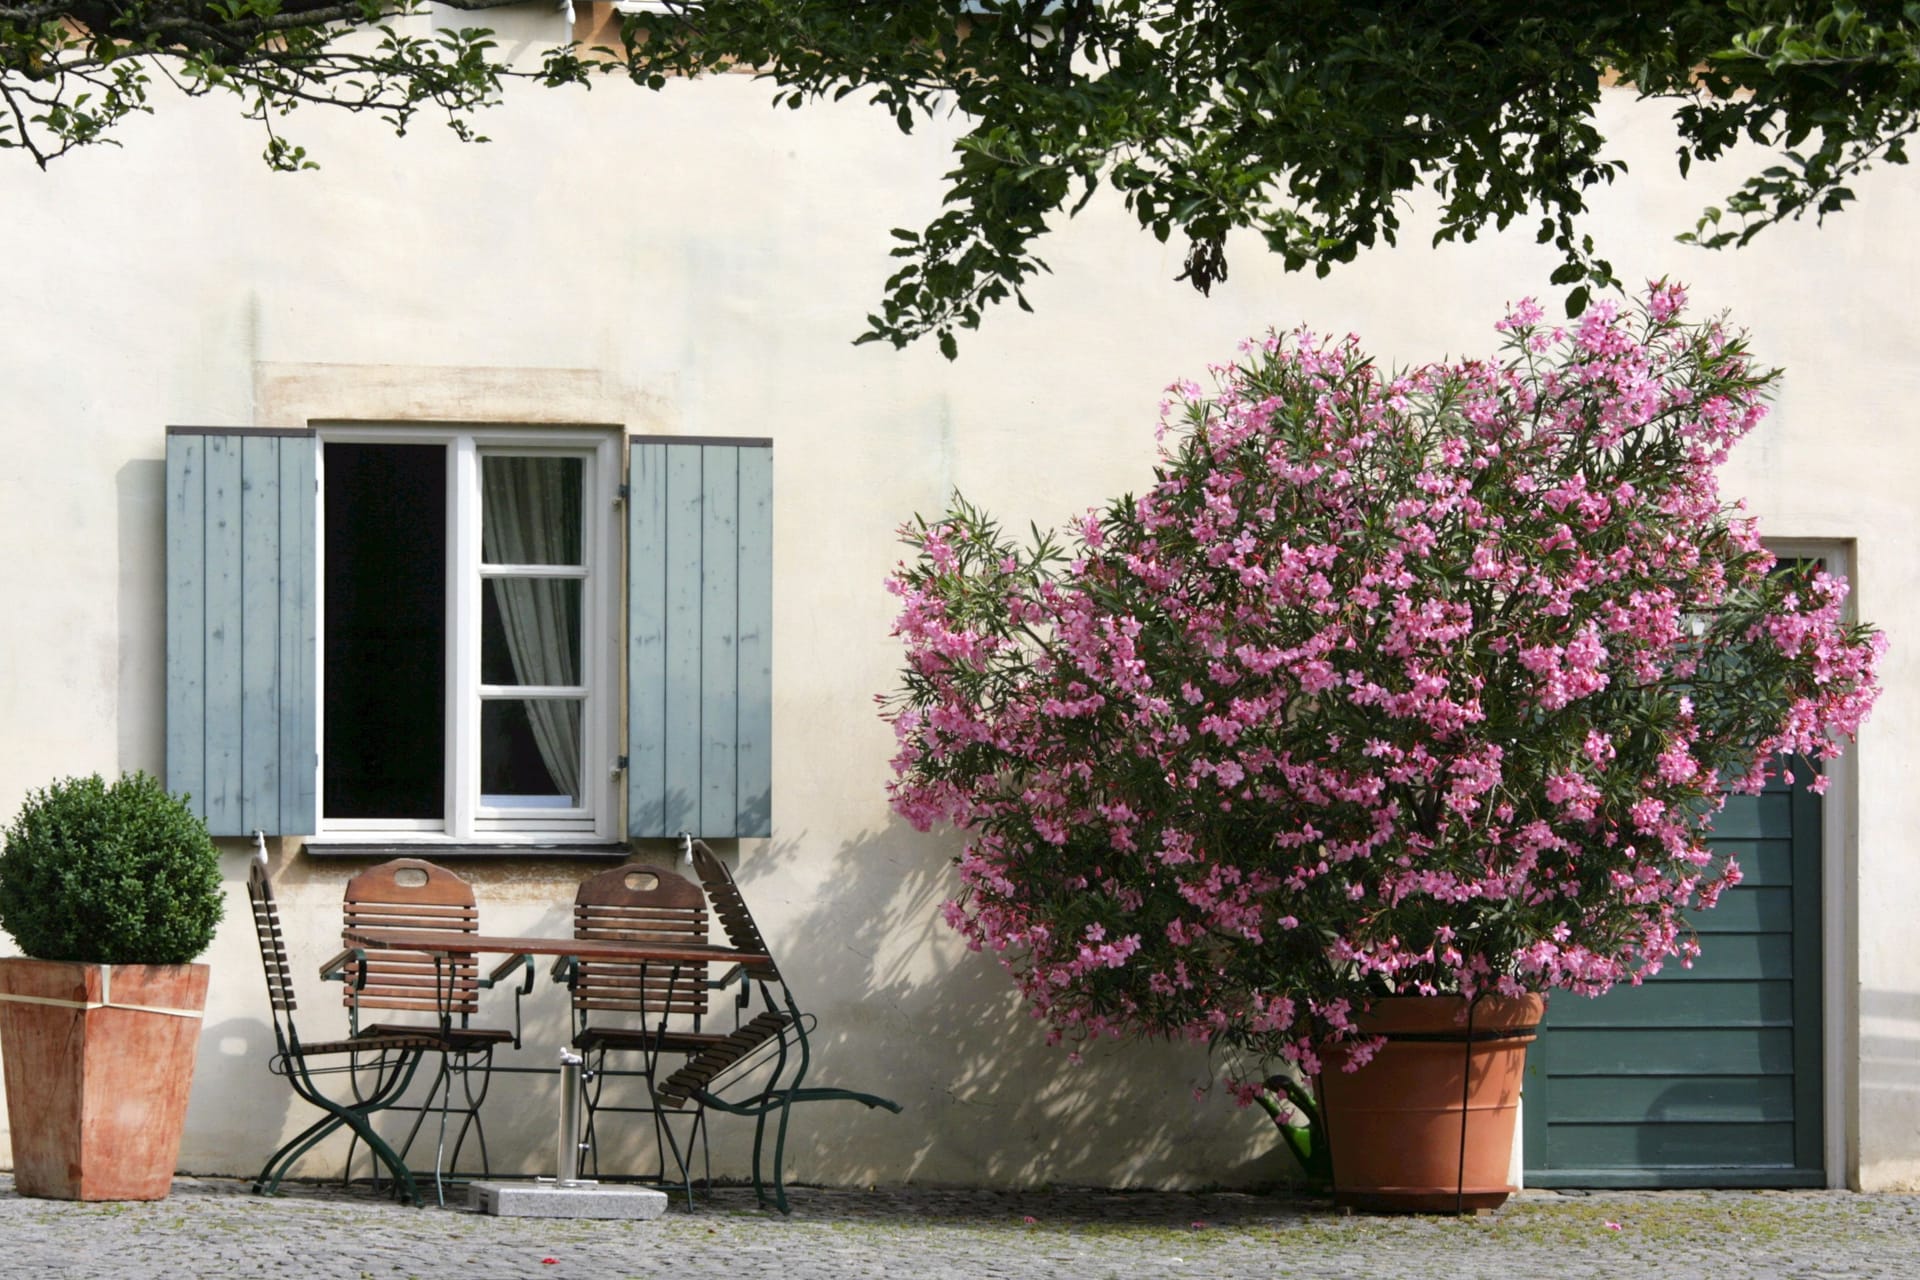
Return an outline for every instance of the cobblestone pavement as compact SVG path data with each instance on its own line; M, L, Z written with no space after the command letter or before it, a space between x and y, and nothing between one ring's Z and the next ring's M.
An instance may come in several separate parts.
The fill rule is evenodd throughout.
M814 1280L877 1276L940 1280L950 1277L1380 1277L1390 1280L1650 1278L1920 1277L1920 1196L1835 1193L1525 1193L1494 1214L1469 1218L1340 1216L1317 1202L1230 1193L793 1190L791 1218L755 1208L751 1190L721 1189L690 1213L682 1207L651 1223L498 1219L453 1209L407 1209L367 1194L302 1185L275 1199L256 1198L237 1180L181 1178L169 1200L147 1204L81 1204L23 1199L0 1174L0 1277L285 1277L306 1280L382 1280L513 1277L669 1277L673 1280L767 1276Z

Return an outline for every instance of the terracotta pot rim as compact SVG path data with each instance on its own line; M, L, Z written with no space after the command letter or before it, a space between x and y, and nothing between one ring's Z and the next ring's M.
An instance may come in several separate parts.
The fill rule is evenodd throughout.
M25 964L117 968L176 969L210 968L210 961L198 959L192 961L175 963L125 962L87 960L58 960L22 955L0 957L0 966Z
M1392 1035L1396 1033L1465 1035L1468 1025L1466 999L1456 994L1426 996L1390 996L1377 998L1368 1009L1355 1015L1354 1024L1363 1035ZM1471 1020L1476 1039L1480 1033L1516 1033L1532 1031L1544 1019L1546 996L1534 993L1516 997L1484 996L1474 1002Z

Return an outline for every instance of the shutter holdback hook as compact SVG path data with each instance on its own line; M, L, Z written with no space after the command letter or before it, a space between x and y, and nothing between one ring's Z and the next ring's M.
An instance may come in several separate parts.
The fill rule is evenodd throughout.
M689 832L683 830L678 835L682 843L681 860L684 865L690 865L692 862L693 838Z

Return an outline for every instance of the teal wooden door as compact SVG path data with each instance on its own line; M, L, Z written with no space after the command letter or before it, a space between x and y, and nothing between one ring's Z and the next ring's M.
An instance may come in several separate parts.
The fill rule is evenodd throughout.
M1824 1187L1821 1066L1820 801L1800 780L1791 788L1777 784L1758 797L1733 797L1716 822L1714 846L1739 858L1744 882L1694 921L1702 953L1691 970L1672 965L1640 987L1620 987L1597 1000L1555 993L1540 1037L1530 1051L1524 1098L1524 1165L1527 1185L1545 1187Z

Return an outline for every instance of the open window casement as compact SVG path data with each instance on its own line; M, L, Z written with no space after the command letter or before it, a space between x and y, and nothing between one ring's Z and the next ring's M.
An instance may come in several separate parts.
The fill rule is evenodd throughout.
M717 839L770 834L771 446L769 440L636 438L627 450L611 433L549 428L352 427L305 431L171 428L167 448L167 779L222 836L262 831L353 844L572 846L684 832Z

